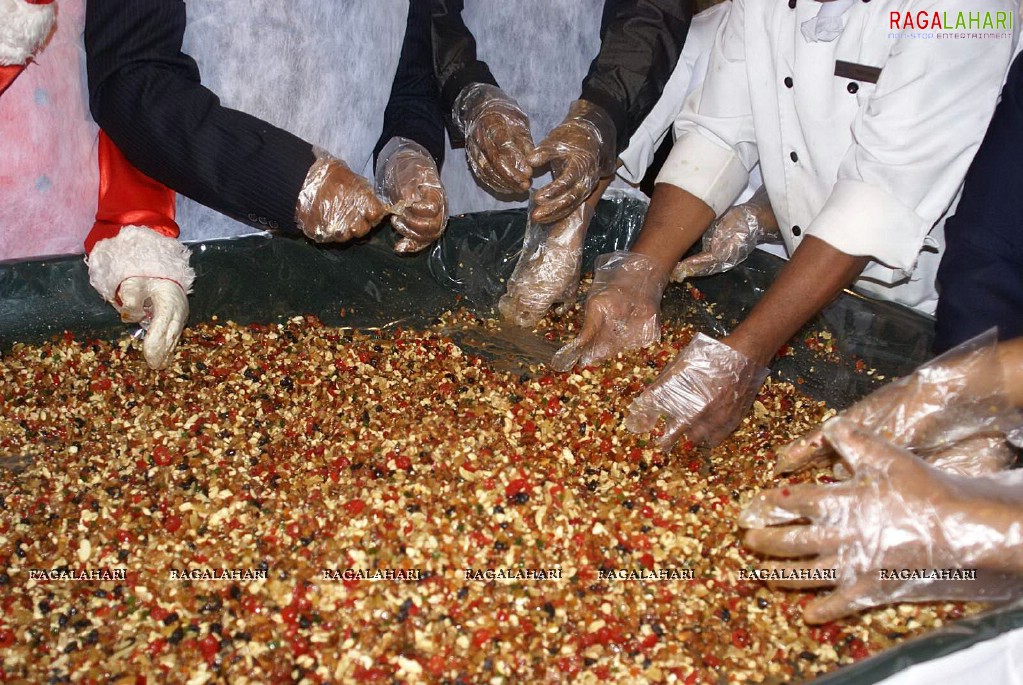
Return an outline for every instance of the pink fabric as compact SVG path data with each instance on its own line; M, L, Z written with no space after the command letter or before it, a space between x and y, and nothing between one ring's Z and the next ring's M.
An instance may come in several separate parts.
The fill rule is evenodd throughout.
M85 0L62 0L58 5L57 28L52 38L0 99L0 139L3 149L0 159L0 260L83 252L84 240L96 219L98 179L97 144L98 129L89 115L82 40Z

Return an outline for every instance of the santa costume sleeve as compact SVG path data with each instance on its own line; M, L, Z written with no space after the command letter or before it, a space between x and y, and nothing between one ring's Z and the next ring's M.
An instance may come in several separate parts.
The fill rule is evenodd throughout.
M96 222L85 242L91 282L106 300L119 307L118 289L123 281L132 277L147 277L171 281L178 284L185 293L189 292L195 276L188 263L189 251L176 240L180 231L174 220L175 198L173 191L143 174L130 165L106 134L101 132L99 138L99 195ZM29 65L53 31L56 17L54 0L0 0L0 96Z
M143 277L170 281L177 284L186 294L190 292L195 275L189 264L189 250L177 240L179 229L174 219L176 194L165 186L143 174L131 165L106 134L100 132L98 153L100 184L96 222L85 241L90 282L105 299L120 310L121 304L119 293L120 285L129 278Z

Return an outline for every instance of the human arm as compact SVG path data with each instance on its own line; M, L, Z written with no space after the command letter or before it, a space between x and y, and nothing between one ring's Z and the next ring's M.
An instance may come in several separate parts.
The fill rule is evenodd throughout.
M609 184L610 178L600 182L588 199L567 217L552 224L541 225L532 220L528 220L521 253L506 290L497 305L502 318L520 326L530 327L535 325L554 304L570 304L574 302L578 290L584 246L587 231L601 197Z
M391 203L393 210L392 225L404 237L395 245L395 251L404 254L420 251L441 236L446 227L448 219L447 199L437 165L428 150L416 142L402 137L394 137L383 149L378 159L376 170L377 189L381 196Z
M838 484L788 486L759 493L740 515L739 525L748 529L744 545L769 557L803 559L799 561L768 561L769 570L790 571L804 568L836 571L838 580L790 580L774 582L778 586L800 588L837 586L833 593L814 599L804 611L808 623L824 623L872 606L904 601L965 600L1004 601L1023 593L1023 479L1018 471L993 477L970 478L940 471L847 419L834 419L824 427L824 437L853 469L854 478ZM935 571L976 570L977 578L894 578L884 572L903 570Z
M385 111L382 132L374 149L374 164L378 165L381 151L393 138L404 138L414 141L427 150L439 169L443 167L445 152L445 113L450 113L450 104L446 109L442 106L440 87L434 68L431 14L431 0L411 0L403 42L398 64Z
M845 254L823 241L809 236L800 245L747 317L723 341L761 365L767 365L778 349L818 312L854 281L869 259Z
M180 0L89 0L86 10L85 41L92 115L136 168L171 188L229 216L262 227L287 230L298 227L315 239L344 239L364 232L384 213L369 184L334 159L324 174L317 167L318 157L310 143L250 115L222 106L217 96L202 85L195 61L181 51L186 22L185 3ZM358 216L349 227L321 223L340 216ZM302 221L302 193L307 190L305 208L315 205ZM357 207L355 215L346 210Z
M91 110L95 119L134 166L151 177L205 205L243 221L283 228L294 229L296 200L315 158L311 144L254 117L222 106L218 97L202 85L196 62L181 51L186 24L185 3L180 0L88 0L85 33Z
M680 282L686 278L712 275L726 271L745 261L758 244L780 240L780 230L764 185L746 202L731 208L703 234L703 251L685 259L673 269L672 281Z
M657 185L640 234L630 252L605 255L601 258L605 266L598 267L593 284L587 298L583 327L576 339L559 350L552 362L554 368L564 371L579 363L584 366L600 362L621 352L646 346L658 340L660 333L660 301L672 270L680 256L697 240L713 219L713 211L701 201L684 190L668 185Z
M583 83L580 97L570 105L568 115L537 147L528 160L535 169L550 165L554 179L534 196L533 220L541 224L557 221L574 211L595 188L599 180L613 173L616 159L659 98L679 59L693 15L693 3L667 0L608 0L605 5L601 29L601 47Z
M1000 438L1004 446L1004 433L1023 424L1023 416L1018 410L1023 404L1023 338L996 345L996 337L993 330L964 343L922 366L912 373L881 388L843 412L844 419L877 433L897 446L904 447L931 461L940 461L959 451L962 442L988 437ZM837 455L824 438L824 431L818 428L778 450L777 473L787 473L817 463L832 461Z

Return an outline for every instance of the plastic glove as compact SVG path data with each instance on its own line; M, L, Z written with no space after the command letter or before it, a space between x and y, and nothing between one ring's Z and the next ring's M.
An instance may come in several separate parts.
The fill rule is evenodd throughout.
M498 308L504 319L518 326L532 327L544 316L549 308L556 303L571 304L575 301L579 283L585 236L594 211L583 203L568 217L550 226L541 226L530 220L527 226L523 249L514 271L508 282L507 292L499 299Z
M482 184L494 192L504 194L520 194L529 190L533 171L526 158L534 151L528 118L515 100L507 96L500 88L488 84L474 83L464 88L456 100L453 109L453 121L464 136L467 161L473 173Z
M187 295L194 281L194 273L189 264L190 251L176 240L144 227L126 226L115 237L99 241L87 259L90 281L100 294L119 311L122 321L140 323L147 331L143 345L143 353L147 363L153 370L170 366L172 354L187 320L189 310Z
M878 390L843 412L841 416L890 440L897 446L909 448L921 456L936 458L962 441L979 437L1004 437L1005 431L1021 424L1019 411L1012 408L996 349L997 336L993 329L922 365L917 371ZM791 472L815 463L825 462L835 458L835 452L824 442L822 430L818 428L779 450L775 470L779 473Z
M440 237L447 226L448 212L445 193L435 161L428 151L418 143L403 137L395 137L388 142L379 154L376 172L377 192L390 203L403 208L392 217L392 226L405 237L395 245L395 251L402 254L418 252Z
M797 485L761 492L740 515L739 525L749 529L744 544L754 550L773 557L816 557L793 562L771 562L764 569L788 574L799 569L837 569L837 590L807 604L803 618L809 623L824 623L872 606L904 601L965 600L1002 601L1023 591L1021 560L1010 557L1023 543L1023 478L969 478L939 471L845 418L827 422L823 436L856 472L853 480L833 485ZM882 579L880 572L902 569L978 569L977 580ZM771 583L783 587L805 588L835 585L835 581L785 580ZM810 523L774 527L807 518Z
M569 112L561 124L554 128L530 156L528 161L534 169L549 164L555 179L536 193L531 218L538 223L550 223L567 217L592 193L600 178L611 175L614 171L617 133L610 117L601 107L584 100L576 100L570 107Z
M371 184L365 179L351 171L345 163L317 148L315 161L308 172L303 186L299 194L296 210L296 222L304 234L316 242L345 242L365 235L386 215L386 209L374 193Z
M712 446L718 444L735 429L751 405L770 370L759 367L745 355L726 344L698 333L686 348L663 370L659 376L631 405L625 426L634 433L650 432L662 415L666 417L666 431L657 444L663 450L671 449L684 432L693 444L707 443Z
M703 251L684 260L677 265L672 274L672 281L680 282L689 277L707 276L730 270L747 259L757 245L772 241L778 237L778 227L765 188L761 187L748 202L731 208L709 228L703 237Z
M596 261L594 278L586 301L584 325L578 337L555 354L551 366L559 371L567 371L577 364L589 366L627 350L638 349L657 342L660 336L660 302L668 279L659 276L653 262L644 255L627 252L614 252L600 256Z
M147 331L143 343L143 353L147 363L152 369L160 369L169 366L172 352L178 341L188 317L189 309L186 293L178 283L166 280L142 277L126 279L122 284L119 293L121 301L120 315L122 322L137 322Z

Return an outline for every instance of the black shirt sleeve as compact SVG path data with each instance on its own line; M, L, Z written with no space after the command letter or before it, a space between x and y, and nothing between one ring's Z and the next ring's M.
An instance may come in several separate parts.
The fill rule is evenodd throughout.
M187 16L183 0L87 0L85 39L91 110L94 118L133 164L144 173L192 199L236 219L257 225L294 229L296 200L315 157L310 143L250 115L221 106L218 96L202 85L196 61L181 51Z
M464 22L462 15L465 0L431 0L431 28L433 48L433 64L440 88L441 108L453 147L464 142L451 117L454 102L465 87L473 83L482 83L498 86L487 64L477 59L475 39Z
M404 39L398 65L385 112L382 134L374 149L374 162L388 141L397 136L408 138L422 145L433 157L439 169L443 165L445 149L445 132L444 115L441 108L439 84L434 71L431 29L431 0L411 0Z
M680 57L694 12L693 0L606 0L602 18L600 50L583 82L580 98L594 103L606 110L615 124L618 136L617 151L621 152L659 98Z

